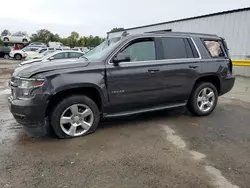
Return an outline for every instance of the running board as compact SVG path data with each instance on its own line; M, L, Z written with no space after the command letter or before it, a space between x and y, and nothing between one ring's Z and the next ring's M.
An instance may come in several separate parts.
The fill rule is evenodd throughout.
M152 108L147 108L138 110L128 111L111 114L107 114L106 116L103 117L108 118L114 117L127 116L137 114L148 112L157 111L173 108L177 107L181 107L186 106L187 102L183 102L185 103L171 104L173 105L160 106Z

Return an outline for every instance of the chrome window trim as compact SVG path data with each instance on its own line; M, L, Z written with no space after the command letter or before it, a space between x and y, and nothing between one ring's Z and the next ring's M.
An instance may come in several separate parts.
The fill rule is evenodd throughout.
M128 41L120 47L119 47L111 54L109 59L108 60L108 64L114 65L111 63L111 59L125 46L132 41L137 39L150 38L164 38L162 37L169 38L183 38L188 39L189 37L193 43L197 52L198 52L199 57L195 58L185 58L173 59L169 59L153 60L141 61L125 62L119 63L122 64L130 64L132 63L153 62L171 61L171 63L173 63L172 61L188 60L201 60L202 58L199 50L197 46L192 37L186 36L143 36L139 37L133 38ZM169 62L168 64L170 64Z

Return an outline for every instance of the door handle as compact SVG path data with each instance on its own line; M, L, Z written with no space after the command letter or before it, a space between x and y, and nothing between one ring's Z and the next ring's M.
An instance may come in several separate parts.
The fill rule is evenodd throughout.
M194 69L195 69L199 66L189 66L189 68Z
M157 69L148 69L148 72L151 73L159 72L161 70Z

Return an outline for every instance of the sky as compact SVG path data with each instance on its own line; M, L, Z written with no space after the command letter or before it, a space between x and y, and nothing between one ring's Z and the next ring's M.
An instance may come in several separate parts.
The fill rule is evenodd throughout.
M105 37L107 32L116 27L121 27L126 28L133 27L178 19L196 16L223 11L242 8L246 7L250 7L250 0L190 0L17 0L5 1L1 2L0 21L0 32L6 28L12 32L21 31L27 31L29 35L40 29L47 29L54 33L57 33L61 36L65 37L70 35L71 31L76 31L82 36L87 36L91 35Z

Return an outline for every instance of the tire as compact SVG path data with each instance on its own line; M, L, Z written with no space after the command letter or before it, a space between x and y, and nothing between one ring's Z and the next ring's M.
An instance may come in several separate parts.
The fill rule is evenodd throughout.
M27 39L23 39L23 42L26 43L29 41Z
M6 37L2 40L5 42L8 42L9 40L10 39Z
M206 82L202 82L197 84L193 90L188 102L188 109L195 115L200 116L204 116L208 115L213 112L217 104L218 98L218 92L216 88L212 83ZM206 90L206 95L204 95L204 94ZM213 94L213 95L211 94L212 92Z
M4 59L9 59L9 55L8 54L4 54Z
M55 107L52 112L50 116L50 122L54 131L58 138L71 138L75 137L84 136L91 133L95 131L98 125L100 118L100 113L98 108L94 101L89 98L85 96L79 95L74 95L64 99L58 104ZM83 115L87 108L91 110L91 115L85 117L81 117L83 121L79 120L82 122L85 121L84 118L89 118L92 123L89 123L92 125L87 128L84 127L84 128L80 125L76 125L77 128L75 130L76 135L74 135L65 132L70 132L71 127L75 127L73 123L80 124L74 118L74 116L71 110L72 105L73 106L78 106L77 109L77 114L80 114L79 113L79 109L83 106L84 110ZM70 123L62 124L61 123L61 118L65 116L68 112L67 118L70 118ZM76 132L79 127L81 131ZM78 119L80 117L77 115ZM73 121L75 120L76 122Z
M15 54L14 57L16 60L21 60L22 59L22 55L20 54Z

